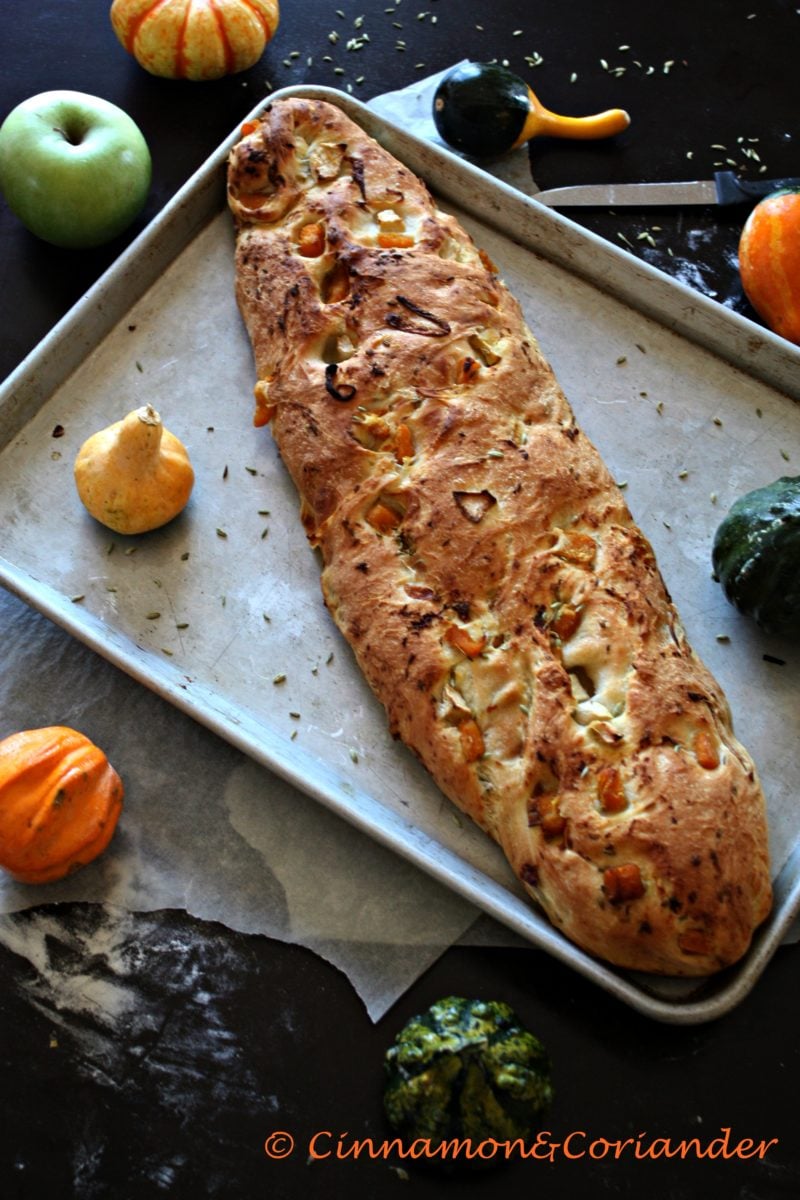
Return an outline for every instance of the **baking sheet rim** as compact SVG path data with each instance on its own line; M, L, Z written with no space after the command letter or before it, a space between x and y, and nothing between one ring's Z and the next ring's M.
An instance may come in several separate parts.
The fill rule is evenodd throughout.
M383 821L369 819L349 805L346 797L294 770L288 758L265 752L246 714L225 713L170 682L166 663L148 671L141 663L134 644L116 645L101 622L71 605L55 591L0 557L0 583L109 661L264 766L278 774L524 937L641 1013L666 1023L693 1024L718 1018L739 1003L750 991L776 950L800 906L800 846L794 848L776 882L776 905L769 923L761 927L746 958L724 975L694 982L689 997L669 1001L648 992L646 977L630 977L592 958L563 938L535 910L440 844L438 855L429 855L391 810L383 809ZM124 298L123 312L149 289L158 271L186 250L206 221L219 212L219 204L208 201L219 173L219 197L223 196L221 169L239 131L235 131L206 161L162 211L0 387L0 413L4 413L19 393L30 389L29 407L36 403L37 379L42 404L54 386L43 384L54 369L38 371L53 355L65 367L61 383L116 323L113 306L101 303L150 255L150 278L145 262L140 293ZM387 129L395 140L418 148L426 161L442 158L443 168L473 178L477 170L487 196L531 209L533 223L551 222L579 245L584 241L624 269L631 257L445 150L419 140L373 113L366 105L335 89L303 86L284 89L264 99L252 110L251 117L282 96L293 95L331 100L372 132ZM95 319L98 336L90 339L78 361L65 360L58 352L63 341ZM685 303L688 288L635 259L633 272L673 288ZM734 329L751 326L769 347L771 337L745 319L721 309L723 320L729 318ZM702 296L690 293L691 304L708 309L713 324L720 306ZM182 220L184 226L176 242L169 235ZM777 347L779 365L785 356L783 345ZM741 368L747 372L753 364L739 363ZM27 419L23 402L21 420Z

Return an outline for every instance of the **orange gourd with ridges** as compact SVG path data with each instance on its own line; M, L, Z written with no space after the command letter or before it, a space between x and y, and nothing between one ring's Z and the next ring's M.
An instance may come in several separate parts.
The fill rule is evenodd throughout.
M22 883L50 883L89 863L105 850L112 836L122 808L123 784L103 752L82 733L61 725L14 733L0 742L0 866Z
M110 13L112 25L121 43L149 73L162 77L206 81L245 70L257 62L276 30L279 19L279 0L114 0Z
M800 191L779 191L761 201L751 212L742 230L739 246L739 267L743 288L752 306L772 330L794 343L800 344Z

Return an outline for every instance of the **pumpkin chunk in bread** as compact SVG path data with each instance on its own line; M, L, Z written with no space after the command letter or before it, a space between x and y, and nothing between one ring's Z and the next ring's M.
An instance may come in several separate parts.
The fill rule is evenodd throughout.
M275 102L231 152L228 197L237 228L237 297L256 359L256 424L268 422L300 495L305 533L322 552L325 602L387 713L391 729L421 758L445 794L499 843L522 886L559 929L582 948L620 967L680 975L707 975L739 959L772 905L764 804L753 762L732 733L730 713L720 687L689 646L649 546L594 446L584 436L515 300L460 225L438 209L422 183L333 105L299 98Z

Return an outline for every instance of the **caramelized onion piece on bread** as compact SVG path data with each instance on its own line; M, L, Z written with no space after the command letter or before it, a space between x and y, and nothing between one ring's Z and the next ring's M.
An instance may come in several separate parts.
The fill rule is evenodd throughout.
M322 550L324 600L389 717L391 729L419 756L447 796L500 844L523 887L562 933L595 956L622 967L679 975L706 975L740 959L772 904L764 805L753 762L732 733L730 714L720 687L689 646L648 544L594 446L584 436L542 352L494 267L452 217L437 210L423 183L334 106L301 98L275 102L231 152L228 197L237 228L237 298L256 358L256 424L269 423L298 490L306 535Z

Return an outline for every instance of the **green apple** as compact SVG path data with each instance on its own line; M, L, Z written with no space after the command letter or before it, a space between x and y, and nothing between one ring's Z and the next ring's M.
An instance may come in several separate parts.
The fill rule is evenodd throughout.
M146 142L136 123L119 107L98 97L66 89L36 94L13 109L0 127L0 187L12 211L37 237L60 247L85 248L101 245L125 231L145 205L151 179L151 156Z

